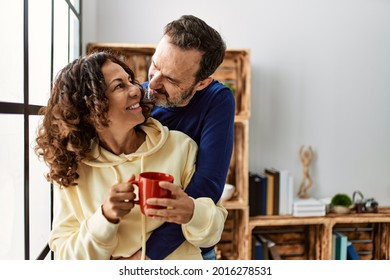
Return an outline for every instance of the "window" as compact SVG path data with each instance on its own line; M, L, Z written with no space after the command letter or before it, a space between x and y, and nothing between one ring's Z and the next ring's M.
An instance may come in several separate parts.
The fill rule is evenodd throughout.
M1 155L0 164L0 259L40 259L51 258L47 244L52 218L52 197L51 186L45 179L46 165L38 160L32 148L34 144L36 129L41 118L38 114L39 108L45 105L49 96L52 79L61 68L81 54L81 0L14 0L1 3L0 20L2 38L0 57L3 66L0 70L0 134L1 140L0 151Z

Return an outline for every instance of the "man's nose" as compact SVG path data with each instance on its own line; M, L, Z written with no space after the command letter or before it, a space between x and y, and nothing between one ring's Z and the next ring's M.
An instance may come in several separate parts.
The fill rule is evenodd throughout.
M159 88L162 80L161 77L162 79L161 73L158 71L154 71L150 76L149 82L149 86L152 88Z

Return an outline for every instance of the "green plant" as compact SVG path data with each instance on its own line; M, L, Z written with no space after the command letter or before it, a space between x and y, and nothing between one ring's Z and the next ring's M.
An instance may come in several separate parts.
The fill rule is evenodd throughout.
M235 93L235 88L233 84L228 82L224 82L226 83L222 83L226 86L230 88L229 89L233 92L234 95Z
M352 199L346 194L340 194L342 193L334 195L332 199L331 200L330 204L334 206L343 206L348 207L352 205Z

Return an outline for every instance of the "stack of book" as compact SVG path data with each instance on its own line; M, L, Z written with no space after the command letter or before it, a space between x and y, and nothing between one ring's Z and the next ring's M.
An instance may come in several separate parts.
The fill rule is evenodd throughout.
M267 215L292 215L293 199L294 193L293 178L289 171L285 170L278 170L274 168L266 168L264 171L259 173L249 172L249 196L250 216Z
M349 242L347 235L341 232L337 231L334 230L332 234L332 244L331 259L334 260L360 260L360 257L354 245L350 240Z
M301 217L314 216L325 216L326 214L326 204L321 201L317 199L313 198L304 199L296 198L293 203L293 216Z

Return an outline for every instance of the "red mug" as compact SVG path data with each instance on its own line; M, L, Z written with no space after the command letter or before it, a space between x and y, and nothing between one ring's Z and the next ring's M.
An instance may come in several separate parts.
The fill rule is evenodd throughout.
M139 175L139 180L129 180L129 183L137 185L139 189L138 200L134 200L133 202L140 205L141 212L145 215L145 209L152 208L157 209L161 209L166 208L162 206L152 205L146 204L146 200L150 198L171 198L171 191L164 189L159 186L159 182L164 181L168 182L173 183L174 177L168 174L159 172L144 172Z

